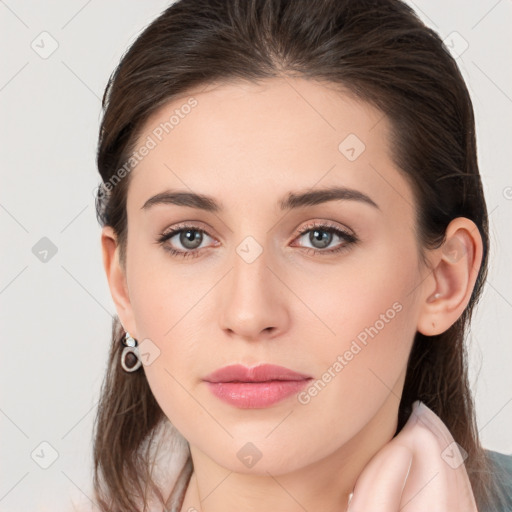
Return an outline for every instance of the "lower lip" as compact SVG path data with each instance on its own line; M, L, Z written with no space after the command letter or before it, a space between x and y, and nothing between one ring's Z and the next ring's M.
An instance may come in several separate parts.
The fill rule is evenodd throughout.
M220 399L227 403L240 408L264 408L276 403L292 395L297 393L306 386L310 379L301 380L254 382L249 383L239 382L206 382L211 392Z

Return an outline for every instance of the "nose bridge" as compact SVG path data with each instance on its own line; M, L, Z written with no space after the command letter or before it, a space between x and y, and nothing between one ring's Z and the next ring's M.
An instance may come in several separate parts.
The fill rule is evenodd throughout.
M254 237L250 235L244 238L235 248L232 260L232 267L226 288L223 291L224 296L221 301L223 311L221 313L222 327L246 337L257 337L264 329L275 328L281 329L286 316L284 305L281 298L282 294L277 293L276 286L281 286L271 270L272 265L271 251Z
M255 308L262 294L266 295L265 291L270 292L272 287L269 278L271 273L268 267L270 254L267 246L264 246L252 236L250 235L245 237L235 249L235 253L233 256L233 269L231 279L231 294L234 300L236 298L243 302L251 302Z

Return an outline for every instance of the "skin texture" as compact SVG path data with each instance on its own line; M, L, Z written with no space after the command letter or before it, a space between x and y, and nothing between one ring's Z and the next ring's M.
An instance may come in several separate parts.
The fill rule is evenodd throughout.
M241 82L211 84L163 106L145 123L137 147L192 96L199 102L132 170L127 200L128 234L126 269L120 266L115 234L109 226L102 231L103 262L121 325L140 342L148 339L159 356L143 367L151 389L165 414L189 442L195 469L181 510L230 511L235 510L344 511L362 469L391 440L397 425L397 414L409 354L416 330L430 336L445 331L456 321L468 303L481 260L482 242L474 222L458 217L447 227L448 247L428 252L430 269L420 263L415 231L414 200L411 188L391 160L388 138L390 124L380 111L327 84L294 77L268 79L256 84ZM295 395L264 409L240 409L218 400L201 380L215 369L234 363L253 366L263 363L279 364L319 380L371 325L378 329L360 349L308 403L300 403ZM379 208L354 200L338 200L281 212L278 201L294 194L332 186L345 186L367 194ZM185 222L205 231L196 257L172 256L157 240L164 231ZM223 204L223 211L210 212L165 203L142 209L149 197L169 189L205 194ZM325 252L347 243L335 233L325 249L300 230L324 223L352 233L359 239L334 255ZM352 133L366 146L353 162L338 147ZM247 467L236 454L251 442L262 456L252 467ZM189 253L178 234L164 244ZM255 255L260 254L248 263L244 254Z

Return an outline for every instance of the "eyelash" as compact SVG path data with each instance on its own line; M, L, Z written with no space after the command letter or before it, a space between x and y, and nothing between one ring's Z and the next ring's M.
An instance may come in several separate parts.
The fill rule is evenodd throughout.
M348 249L350 245L356 244L359 240L356 236L337 227L329 224L314 223L305 227L297 234L296 238L300 238L303 235L314 229L336 235L345 240L345 243L334 249L326 250L315 249L308 247L301 247L309 252L307 254L327 254L331 255ZM177 250L165 244L170 239L181 232L189 230L199 232L204 234L208 234L205 230L201 229L196 225L189 224L185 224L174 227L171 231L162 233L157 240L162 247L173 256L184 257L197 257L201 249L196 249L184 251Z

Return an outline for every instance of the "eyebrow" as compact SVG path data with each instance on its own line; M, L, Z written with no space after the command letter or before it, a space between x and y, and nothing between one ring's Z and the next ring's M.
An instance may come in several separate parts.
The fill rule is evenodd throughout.
M306 192L290 193L278 203L281 210L290 210L308 206L312 206L336 200L350 200L362 202L380 210L379 206L367 195L357 190L345 187L330 187L330 188L311 190ZM207 195L181 191L167 190L149 198L143 205L141 209L147 210L155 205L164 204L170 204L189 207L215 213L222 212L225 208L212 197Z

